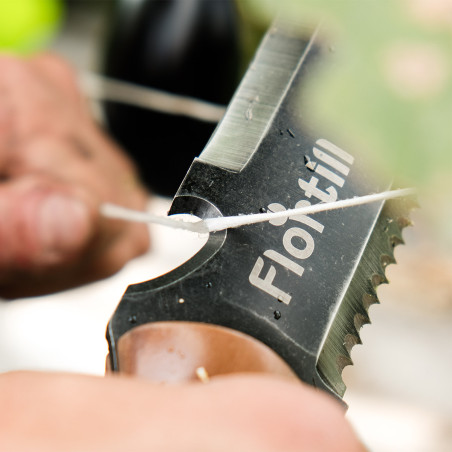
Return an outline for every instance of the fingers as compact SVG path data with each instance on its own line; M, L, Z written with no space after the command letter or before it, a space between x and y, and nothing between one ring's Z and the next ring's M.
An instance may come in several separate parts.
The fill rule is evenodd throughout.
M68 67L60 60L54 57L46 56L41 56L30 59L23 59L10 56L0 56L0 100L3 109L8 112L10 126L7 134L3 134L2 142L21 141L40 133L48 133L60 135L67 135L73 132L75 124L79 123L87 114L82 98L77 89L75 77Z
M101 202L111 202L137 209L144 209L147 197L146 193L137 180L131 164L110 145L105 144L100 138L99 146L89 142L85 149L92 151L87 157L81 150L79 142L64 140L47 136L40 136L17 149L8 166L8 176L15 180L32 174L62 183L71 187L77 187L84 192L89 199L93 209L98 211ZM96 222L98 237L89 253L98 265L100 249L105 255L98 274L104 276L118 270L128 260L146 251L148 246L147 229L144 225L101 219ZM93 268L94 275L99 271ZM106 272L107 266L111 271Z
M0 87L0 175L1 175L6 165L7 159L7 155L6 150L10 147L10 143L12 136L12 117L11 113L10 106L2 97L2 91Z
M21 373L0 376L0 404L8 409L0 411L0 444L2 450L15 451L83 451L109 452L129 450L136 452L153 450L179 452L197 452L204 450L211 452L242 451L251 452L332 451L363 452L363 448L345 419L343 411L332 399L302 384L293 384L267 377L241 376L214 379L209 384L174 385L162 386L139 380L111 377L104 379L78 376Z
M216 403L222 407L220 411L227 419L221 421L222 428L228 431L227 421L231 422L230 427L256 440L250 450L287 451L328 451L338 450L352 452L365 451L344 417L345 413L342 407L329 396L304 384L275 379L267 377L237 376L235 377L222 377L212 381L212 386L205 405L204 417L210 416L211 407ZM196 392L200 393L205 389L199 385ZM194 399L200 396L196 393ZM234 403L230 403L231 397Z
M110 164L108 160L104 162L97 158L94 152L88 156L83 155L77 144L66 139L45 135L40 135L18 147L11 153L7 168L7 175L12 178L19 178L27 174L37 174L46 176L85 188L90 191L95 199L110 200L117 198L120 187L113 183L106 183L108 178L112 179L107 168Z
M60 95L64 94L67 98L68 102L72 100L75 104L80 103L80 108L84 108L85 104L82 99L74 69L68 62L55 55L48 53L43 53L32 56L29 60L30 65L35 69L37 73L42 73L42 79L45 80L52 84L53 88L58 90Z
M0 184L0 281L5 279L14 271L18 270L42 273L46 269L74 259L81 253L88 244L93 234L97 217L95 207L87 195L71 186L56 182L41 176L26 176L20 179L16 179Z
M0 56L0 296L7 297L42 294L64 289L105 277L119 270L129 260L146 251L149 245L147 226L101 219L98 214L100 204L107 201L138 209L144 209L148 195L137 179L137 172L128 156L103 134L88 114L72 69L58 58L50 55L42 55L28 59Z
M43 172L23 174L0 184L0 293L2 297L11 298L41 294L57 291L106 277L118 271L129 260L145 252L149 246L149 235L145 225L103 219L99 217L99 205L102 199L88 187L76 182L77 174L69 175L59 179ZM135 191L134 203L143 208L146 198L145 192ZM94 176L111 185L112 181L100 178L94 171ZM73 167L77 173L77 166Z

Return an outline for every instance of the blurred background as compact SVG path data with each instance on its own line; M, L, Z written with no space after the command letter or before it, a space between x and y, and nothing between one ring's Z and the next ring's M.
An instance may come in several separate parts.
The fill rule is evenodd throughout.
M361 332L363 344L354 348L352 354L354 365L345 368L343 376L348 389L344 399L349 405L347 416L371 451L452 451L452 398L448 391L452 373L452 260L450 249L451 223L446 212L451 209L449 185L442 182L443 192L439 202L432 203L425 190L420 197L421 209L412 214L413 226L404 231L405 246L396 248L397 265L389 266L387 273L390 284L381 286L378 291L381 304L371 307L372 325L364 326ZM213 5L205 9L217 29L232 27L233 33L225 33L218 43L231 71L227 74L218 74L218 52L208 48L198 57L206 67L208 83L203 83L202 93L191 82L190 64L181 57L176 61L161 60L160 69L134 67L127 59L150 48L139 49L132 55L122 55L117 42L122 35L117 26L140 46L152 38L127 31L127 20L133 21L133 9L140 1L94 1L21 0L0 3L0 44L23 54L47 47L69 60L79 72L94 71L139 82L144 72L156 88L169 89L165 84L176 67L187 75L183 82L171 81L178 93L222 104L227 103L265 24L260 9L255 18L238 24L233 22L228 7L219 14ZM111 278L69 291L48 296L0 303L0 371L19 369L57 370L103 375L107 347L104 335L107 322L128 284L159 276L184 262L202 246L203 240L189 233L150 226L154 246L149 253L131 262L120 272ZM183 140L192 143L192 148L176 167L166 159L156 163L157 173L146 170L144 177L159 195L150 200L148 209L164 215L170 206L170 199L194 155L199 155L215 124L194 124L189 122L184 125L189 130L198 127L196 140ZM138 146L121 126L121 116L131 114L112 105L103 110L93 102L93 111L106 125L117 129L116 139L127 148ZM139 137L140 145L164 150L163 129L167 117L155 115L140 120L154 124L159 132ZM198 48L200 38L186 33L210 33L195 26L182 32L180 38ZM182 27L157 11L159 19L153 26L164 34L165 24L172 30ZM174 180L160 180L161 168L174 168ZM449 135L442 135L444 145L450 149ZM159 66L159 56L155 51L153 65ZM452 30L452 9L448 8L449 15ZM441 157L435 157L435 163L441 166ZM161 2L153 1L156 11ZM148 168L145 161L139 167ZM205 3L224 3L211 0ZM15 17L21 17L14 26Z

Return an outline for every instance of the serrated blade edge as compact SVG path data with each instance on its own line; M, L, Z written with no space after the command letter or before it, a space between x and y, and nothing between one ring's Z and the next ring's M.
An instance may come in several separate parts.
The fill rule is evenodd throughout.
M368 310L371 305L379 302L376 291L378 286L388 282L385 275L385 270L388 265L395 262L393 247L403 243L402 230L411 223L409 219L409 213L414 207L413 200L409 198L404 199L392 200L386 202L376 223L356 270L330 328L317 362L317 369L321 377L329 387L341 397L345 394L346 387L342 378L342 370L348 365L353 364L350 354L354 345L362 343L358 332L364 324L370 323Z

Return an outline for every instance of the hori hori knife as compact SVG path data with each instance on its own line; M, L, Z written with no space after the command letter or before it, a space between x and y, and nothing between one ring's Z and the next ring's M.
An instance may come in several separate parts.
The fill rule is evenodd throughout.
M407 224L411 201L404 199L395 201L382 201L351 208L321 212L313 216L299 215L212 233L203 248L191 259L175 270L160 277L128 288L110 322L107 333L110 349L109 365L114 372L123 370L118 344L123 336L144 325L162 322L191 322L222 327L250 336L277 354L301 380L328 391L341 399L345 390L341 375L343 367L351 363L350 350L359 340L359 328L369 322L368 307L377 302L376 287L385 281L385 267L394 261L393 247L402 241L401 231ZM301 27L275 25L270 28L223 118L205 149L193 163L173 200L170 214L187 213L206 218L284 210L361 196L386 190L391 182L375 179L370 165L361 154L355 154L324 131L316 129L302 113L303 87L307 78L327 55L323 50L320 31L310 33Z

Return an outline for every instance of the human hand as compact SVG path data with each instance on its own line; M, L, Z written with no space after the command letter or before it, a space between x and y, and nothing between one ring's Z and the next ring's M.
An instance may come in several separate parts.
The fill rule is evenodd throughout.
M49 293L108 276L120 269L128 260L146 251L150 245L146 226L104 219L99 216L99 204L108 201L132 208L143 209L148 195L137 179L136 170L130 160L95 124L80 93L72 70L56 56L41 55L26 60L7 56L0 57L0 296L11 297Z
M301 383L294 383L262 376L239 375L213 378L206 384L162 385L134 378L116 377L101 378L84 376L29 373L1 374L0 382L0 450L12 452L26 452L116 451L227 452L250 452L333 451L364 452L364 448L345 419L343 409L329 396Z

